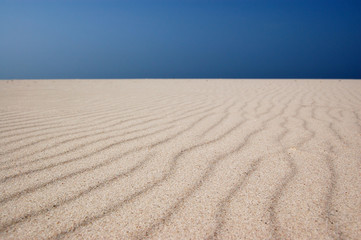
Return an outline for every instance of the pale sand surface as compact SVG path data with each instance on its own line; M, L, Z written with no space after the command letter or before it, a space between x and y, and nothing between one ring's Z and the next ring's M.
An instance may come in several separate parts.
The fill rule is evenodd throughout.
M102 80L29 80L25 81L0 81L0 239L269 239L361 239L361 81L341 80Z

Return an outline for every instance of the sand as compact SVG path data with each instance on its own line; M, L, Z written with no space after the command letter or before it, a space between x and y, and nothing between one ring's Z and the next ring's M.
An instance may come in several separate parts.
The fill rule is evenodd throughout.
M361 81L351 80L24 80L0 82L0 239L269 239L361 239Z

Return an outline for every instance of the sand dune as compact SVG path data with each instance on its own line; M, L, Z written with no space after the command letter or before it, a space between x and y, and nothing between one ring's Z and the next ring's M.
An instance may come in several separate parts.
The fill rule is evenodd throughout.
M26 81L0 81L0 239L287 239L361 239L361 81L339 80L52 80L43 81L30 80Z

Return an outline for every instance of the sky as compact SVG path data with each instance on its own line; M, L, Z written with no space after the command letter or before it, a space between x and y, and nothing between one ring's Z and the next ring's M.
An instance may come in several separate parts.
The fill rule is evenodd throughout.
M361 1L356 0L226 0L38 0L0 0L0 79L93 78L337 78L361 78Z

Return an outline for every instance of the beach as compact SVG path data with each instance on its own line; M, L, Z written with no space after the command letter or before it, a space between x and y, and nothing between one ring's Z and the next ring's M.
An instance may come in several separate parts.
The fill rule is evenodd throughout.
M130 79L126 80L0 80L0 239L361 239L361 80L285 79L281 80L243 79Z

